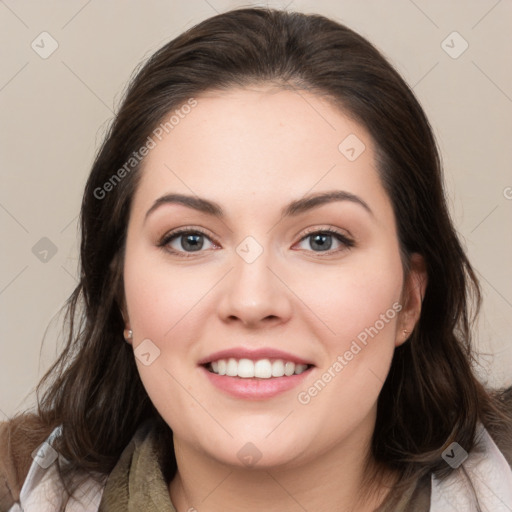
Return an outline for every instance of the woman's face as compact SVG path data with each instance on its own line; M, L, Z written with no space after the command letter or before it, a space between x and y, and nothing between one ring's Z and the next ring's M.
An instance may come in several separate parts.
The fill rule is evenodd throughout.
M317 95L257 87L210 93L197 97L195 107L181 110L168 131L160 130L144 163L141 180L133 200L128 229L124 271L127 323L132 330L137 366L148 396L174 433L176 443L228 465L293 466L334 450L364 449L374 428L377 398L387 375L395 346L404 341L402 318L403 273L392 205L378 178L373 143L367 131ZM337 200L311 200L326 193L339 194ZM188 206L170 196L187 196ZM186 233L171 237L180 228Z

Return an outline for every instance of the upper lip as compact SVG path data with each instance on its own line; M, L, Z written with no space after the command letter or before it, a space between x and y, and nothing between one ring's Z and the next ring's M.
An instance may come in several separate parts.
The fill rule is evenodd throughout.
M198 364L202 365L223 359L227 359L231 358L238 359L249 359L253 360L268 359L280 359L298 364L313 365L313 363L295 355L273 348L268 348L250 349L242 347L236 347L215 352L199 360Z

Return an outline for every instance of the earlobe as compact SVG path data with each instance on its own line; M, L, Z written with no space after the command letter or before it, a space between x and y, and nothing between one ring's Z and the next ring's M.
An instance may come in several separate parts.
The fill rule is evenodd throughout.
M403 294L404 298L404 306L400 313L400 318L397 327L397 333L395 343L396 347L407 341L415 327L420 317L421 313L422 304L428 281L426 266L425 261L422 255L418 253L413 253L410 258L410 269L405 281Z
M131 329L127 328L125 328L123 333L125 340L127 343L131 344L133 340L133 332Z
M133 340L133 332L130 326L129 318L126 309L126 305L123 299L119 307L123 320L125 327L123 334L124 338L127 343L131 344Z
M120 307L120 311L122 316L125 327L123 334L124 338L127 343L131 344L133 340L133 332L130 326L130 323L123 303L123 306Z

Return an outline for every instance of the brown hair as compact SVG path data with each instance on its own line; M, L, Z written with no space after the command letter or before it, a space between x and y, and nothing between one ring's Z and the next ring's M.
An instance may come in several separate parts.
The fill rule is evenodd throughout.
M442 450L454 440L469 452L473 447L477 421L481 421L497 440L510 433L511 413L506 411L500 392L487 391L474 375L471 328L481 303L478 281L454 229L444 196L440 160L430 125L410 88L379 52L367 40L341 24L321 16L259 8L232 10L205 20L162 47L150 57L131 82L123 102L95 160L84 193L81 214L81 280L68 302L69 337L65 349L38 386L47 388L37 406L42 425L41 435L58 424L64 426L58 449L78 470L110 472L139 425L146 420L154 420L162 431L162 443L171 443L170 432L153 406L139 378L131 347L123 339L124 322L120 310L123 294L123 255L130 205L137 184L139 163L99 199L98 190L125 164L170 111L208 90L265 83L316 93L330 100L367 129L376 143L379 174L394 208L405 274L411 253L419 253L425 258L428 280L419 321L408 342L396 349L390 371L378 400L377 420L372 443L372 453L377 461L400 472L403 484L433 472L442 479L452 469L441 459ZM177 466L173 459L167 468L167 478L172 478Z

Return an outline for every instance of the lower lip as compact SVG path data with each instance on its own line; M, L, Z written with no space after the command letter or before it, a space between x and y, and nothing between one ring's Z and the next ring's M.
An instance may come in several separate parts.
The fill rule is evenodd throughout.
M271 398L279 394L292 389L301 383L311 371L314 367L311 367L300 374L296 375L263 379L259 378L249 378L231 377L210 372L207 368L201 367L206 376L214 386L232 396L237 398L258 400Z

